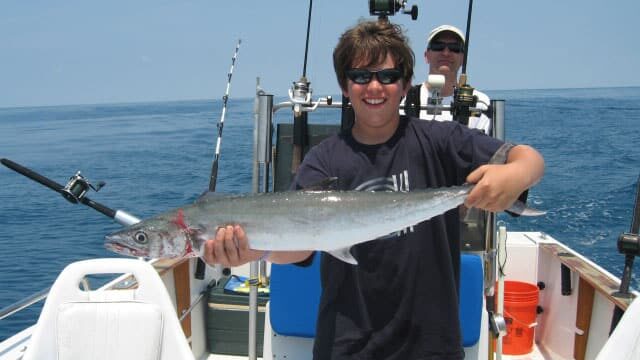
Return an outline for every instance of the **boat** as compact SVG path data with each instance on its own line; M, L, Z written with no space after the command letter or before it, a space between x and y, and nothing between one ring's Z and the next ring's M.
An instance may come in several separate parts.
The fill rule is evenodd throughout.
M0 359L208 359L212 360L253 359L311 359L320 288L318 260L309 269L286 265L270 265L258 262L231 269L212 267L203 273L198 259L89 259L72 263L62 271L51 287L0 310L0 320L41 301L46 300L37 323L0 342ZM619 236L618 249L627 261L622 280L548 234L540 232L511 232L493 216L489 216L482 237L463 239L460 299L461 325L467 359L640 359L640 301L635 300L639 294L629 289L633 260L639 253L640 194L638 190L631 230ZM349 106L345 99L336 102L330 97L314 98L304 75L289 92L289 101L274 103L275 96L258 85L255 100L253 187L254 192L282 191L288 188L292 172L308 148L349 124ZM78 173L63 187L5 158L2 163L61 193L68 201L94 207L123 224L135 223L139 219L124 212L114 212L86 197L92 186ZM493 136L504 138L504 101L492 101ZM339 124L315 124L307 120L318 109L334 110L341 120ZM97 274L119 274L98 288L92 289L86 277ZM274 125L273 115L281 111L291 111L294 123ZM404 10L406 1L396 3ZM301 131L309 134L299 138ZM277 143L272 143L273 132Z

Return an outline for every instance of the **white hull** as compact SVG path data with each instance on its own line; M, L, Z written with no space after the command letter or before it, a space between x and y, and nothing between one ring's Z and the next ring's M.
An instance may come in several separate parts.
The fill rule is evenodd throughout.
M534 283L543 282L546 287L540 293L539 305L545 310L537 318L535 330L535 346L531 353L518 356L503 356L504 359L619 359L624 357L598 356L608 341L619 341L614 350L634 349L639 336L635 326L628 328L619 327L617 331L627 333L609 340L609 330L615 303L625 306L626 302L609 295L616 290L619 283L618 279L599 266L571 250L547 235L534 232L510 232L508 236L506 271L506 279ZM312 339L273 335L268 316L265 325L264 354L268 359L311 359ZM246 359L246 356L208 354L205 333L205 323L206 301L202 301L191 312L189 328L191 335L188 339L195 359ZM0 343L0 360L22 358L36 328L37 324ZM490 333L487 324L488 314L484 311L480 339L474 346L465 349L468 359L488 359ZM174 273L176 266L170 262L154 262L174 307L177 301ZM207 272L207 280L190 279L190 302L194 302L205 288L209 280L220 275L211 267ZM571 267L571 294L562 296L560 267L563 262ZM637 313L634 319L626 319L630 314L626 314L621 324L626 327L640 320ZM237 273L248 273L248 267L233 269ZM592 289L593 293L592 301L585 301L585 294L589 294ZM586 313L589 323L578 325ZM193 274L194 264L192 259L188 274ZM120 283L126 275L115 280L111 285ZM171 322L165 322L165 326L170 326ZM640 356L637 351L633 356Z

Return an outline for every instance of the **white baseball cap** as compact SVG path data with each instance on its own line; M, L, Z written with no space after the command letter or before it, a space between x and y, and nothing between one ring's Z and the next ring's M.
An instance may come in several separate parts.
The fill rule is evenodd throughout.
M442 25L435 28L429 33L427 41L427 44L429 44L433 38L434 38L438 35L443 32L451 32L458 36L464 45L465 39L465 37L461 30L454 26L450 25Z

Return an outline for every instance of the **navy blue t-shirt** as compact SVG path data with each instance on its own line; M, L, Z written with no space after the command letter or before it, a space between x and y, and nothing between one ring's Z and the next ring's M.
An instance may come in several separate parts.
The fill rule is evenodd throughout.
M314 359L460 359L464 358L459 325L457 291L459 275L459 212L455 209L444 214L406 229L383 241L371 241L354 246L350 251L359 263L355 266L345 263L327 254L323 254L321 266L322 293L314 349ZM503 143L480 132L453 122L426 121L402 116L396 133L385 144L373 145L360 144L347 132L330 137L310 150L300 167L294 185L298 189L310 186L330 177L338 177L338 190L381 190L410 191L416 189L464 184L467 175L479 166L486 163Z

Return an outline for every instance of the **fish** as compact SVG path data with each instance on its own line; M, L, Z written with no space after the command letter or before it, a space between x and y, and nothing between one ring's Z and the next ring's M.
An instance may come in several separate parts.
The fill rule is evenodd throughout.
M125 255L156 258L170 258L202 255L205 241L215 238L217 228L236 223L243 227L252 249L270 251L297 251L301 250L324 251L347 263L358 264L348 250L354 245L383 237L439 215L462 204L473 186L463 185L450 187L423 189L406 192L338 191L297 191L221 196L215 192L204 196L192 204L165 212L105 236L105 247L109 250Z

